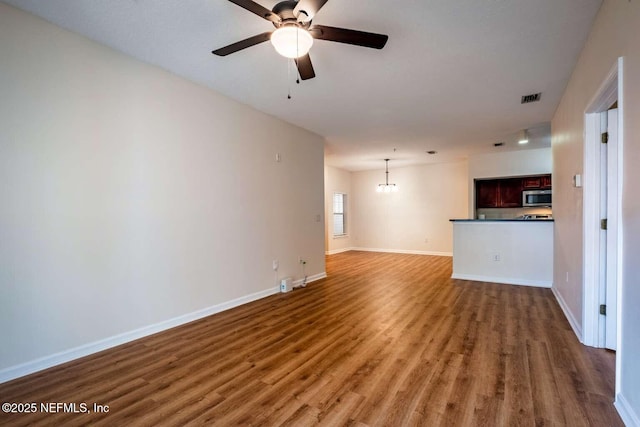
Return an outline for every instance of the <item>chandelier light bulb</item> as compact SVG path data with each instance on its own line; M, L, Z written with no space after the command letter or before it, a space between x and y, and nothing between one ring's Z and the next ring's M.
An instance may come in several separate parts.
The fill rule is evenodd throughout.
M292 59L301 57L307 54L313 44L313 38L309 32L303 29L293 25L290 25L279 28L272 33L271 38L271 42L278 53L283 56Z

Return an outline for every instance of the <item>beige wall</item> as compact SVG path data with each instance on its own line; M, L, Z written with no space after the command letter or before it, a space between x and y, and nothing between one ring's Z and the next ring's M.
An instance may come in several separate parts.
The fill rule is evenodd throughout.
M377 171L352 172L352 191L353 223L352 243L355 247L371 250L381 250L433 254L452 254L452 228L449 218L464 218L468 212L467 161L397 168L390 161L389 181L398 185L399 193L379 193L375 191L378 184L384 182L384 163Z
M333 254L348 250L352 247L352 218L353 214L351 201L353 196L351 188L351 172L341 169L329 166L325 166L325 216L326 220L325 229L325 246L327 254ZM347 195L346 200L347 204L345 209L346 229L347 236L333 237L333 193L344 193Z
M64 352L142 329L213 307L223 307L276 292L276 276L301 277L298 255L305 257L309 276L324 273L323 138L230 100L210 90L133 59L0 3L0 293L0 378L14 366L58 353L80 356L82 352ZM279 272L272 271L272 260L279 260ZM282 155L282 162L275 162L276 152Z
M542 148L538 149L509 151L474 155L469 158L469 176L470 180L481 178L491 178L543 174L551 173L552 169L552 155L551 148Z
M583 295L582 275L583 225L582 189L572 187L572 175L583 172L584 152L584 112L619 56L624 58L623 118L624 122L622 221L623 235L622 322L621 327L622 345L619 349L621 388L616 405L634 416L636 424L640 418L640 356L640 312L636 306L640 298L640 287L637 282L640 275L640 192L638 185L640 178L640 75L640 3L636 1L618 0L605 0L552 122L552 141L553 153L555 237L554 286L575 319L581 323Z

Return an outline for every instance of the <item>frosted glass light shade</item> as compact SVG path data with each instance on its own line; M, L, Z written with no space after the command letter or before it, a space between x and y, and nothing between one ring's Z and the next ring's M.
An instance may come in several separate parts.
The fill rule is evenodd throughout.
M385 192L383 193L397 192L399 191L397 185L395 184L379 184L377 188L376 187L376 192Z
M276 50L279 54L288 58L297 58L307 54L313 44L313 38L309 32L301 28L294 26L285 26L274 31L271 36L271 42Z

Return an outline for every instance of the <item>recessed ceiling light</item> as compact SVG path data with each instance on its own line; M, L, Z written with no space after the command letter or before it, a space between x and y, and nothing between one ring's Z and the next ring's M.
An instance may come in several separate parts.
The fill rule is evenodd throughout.
M529 141L528 135L526 130L521 130L518 136L518 143L522 145L525 144L527 144Z

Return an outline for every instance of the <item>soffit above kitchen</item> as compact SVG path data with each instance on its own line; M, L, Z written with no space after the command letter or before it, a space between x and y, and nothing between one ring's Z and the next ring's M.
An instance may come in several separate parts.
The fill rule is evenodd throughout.
M455 1L417 0L394 2L375 0L329 0L313 19L314 24L342 27L389 35L389 39L382 51L316 39L310 52L317 77L295 84L295 69L266 42L222 58L211 54L211 50L275 28L271 23L226 0L120 0L98 1L66 0L3 0L10 4L138 59L160 67L290 123L326 137L326 164L354 171L381 168L383 158L394 158L394 167L460 160L477 153L550 147L550 123L602 0L459 0ZM530 143L523 147L517 144L518 133L528 128ZM538 102L521 104L521 96L542 93ZM255 0L269 10L279 2L270 0Z

